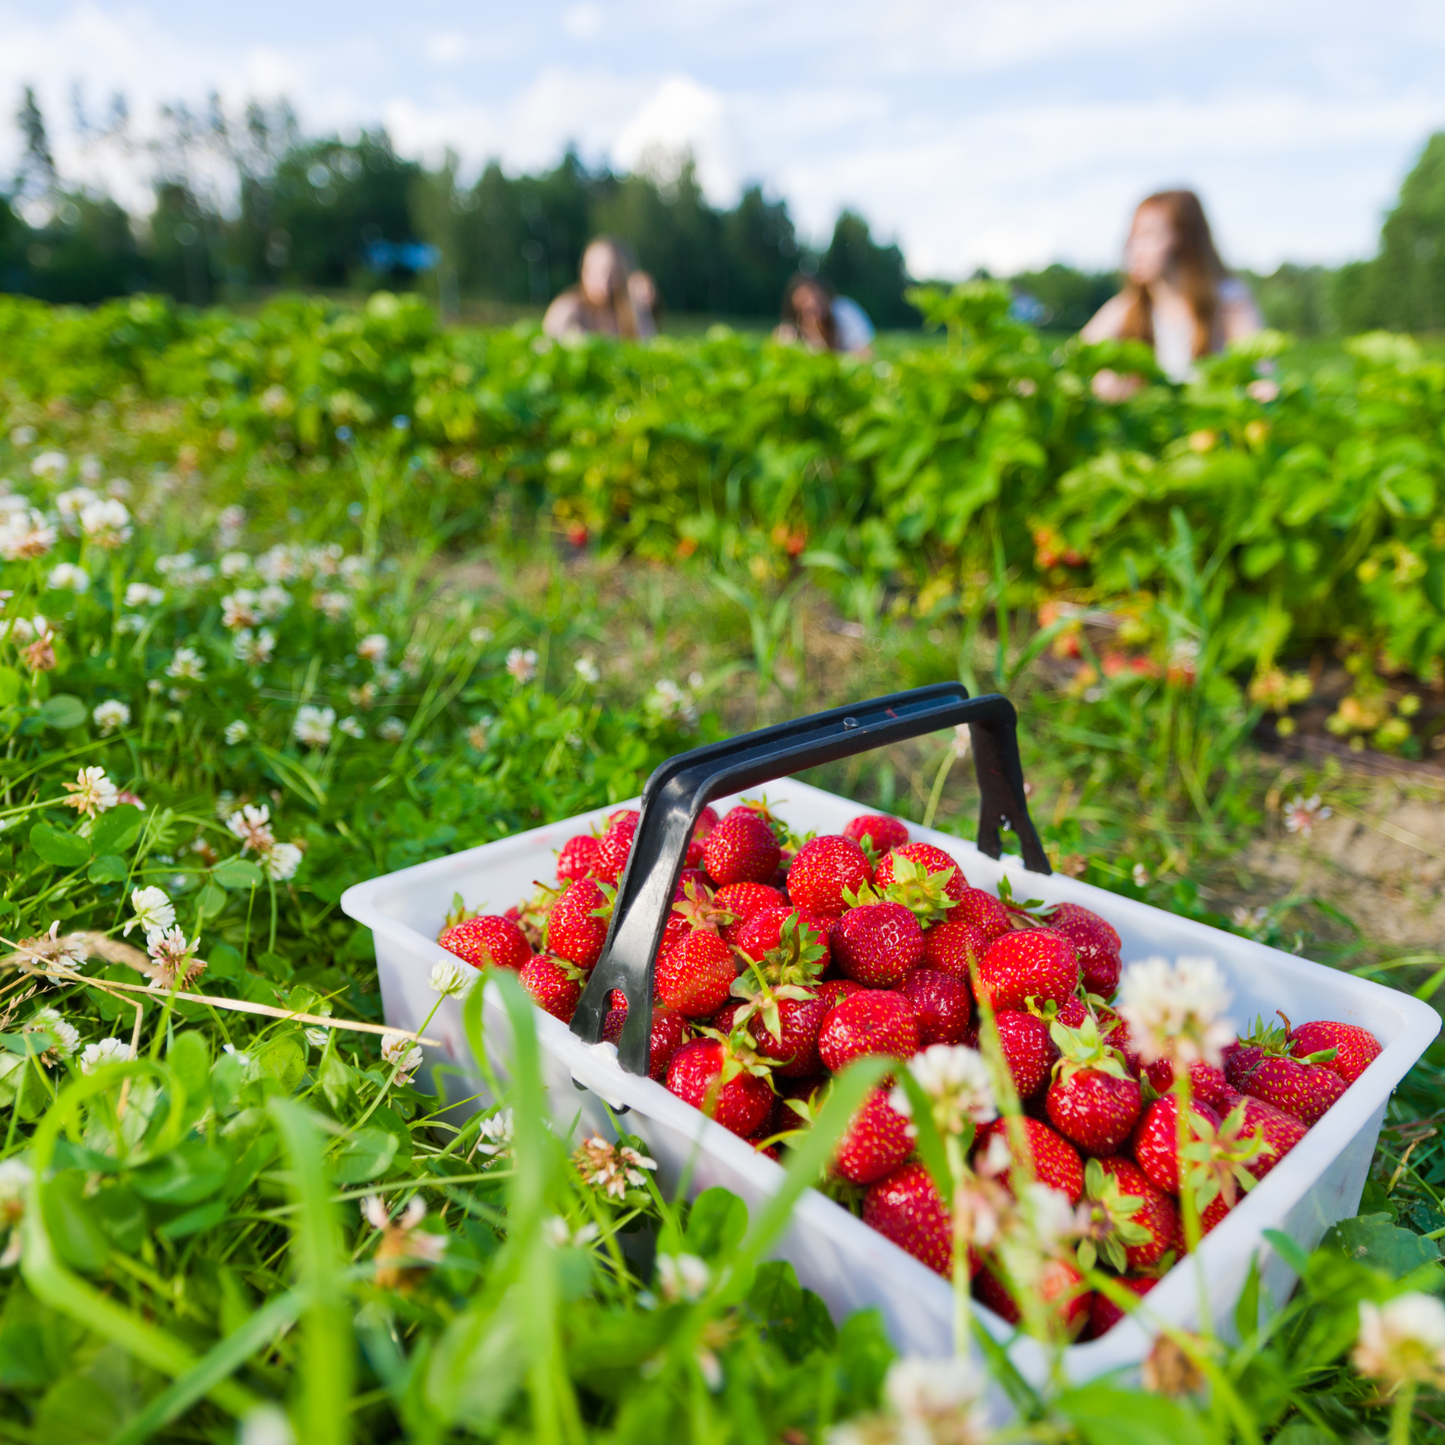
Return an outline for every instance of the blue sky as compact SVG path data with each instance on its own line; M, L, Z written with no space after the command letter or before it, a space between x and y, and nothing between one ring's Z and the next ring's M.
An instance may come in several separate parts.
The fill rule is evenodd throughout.
M1380 219L1428 133L1445 125L1445 4L1406 0L1370 7L1329 0L951 0L833 0L828 4L759 0L564 0L501 5L435 0L198 5L192 0L0 2L0 105L32 82L41 94L64 170L142 199L145 154L83 149L67 122L76 83L96 106L118 88L126 93L141 137L164 100L287 95L312 132L386 123L400 151L435 159L450 144L473 170L492 155L512 170L550 164L570 139L588 159L635 167L690 146L712 199L726 203L751 179L788 198L805 235L824 237L841 205L862 209L882 236L899 239L916 274L961 276L981 264L1003 272L1060 258L1091 267L1113 264L1134 201L1165 184L1193 184L1204 195L1227 261L1267 269L1284 259L1333 262L1372 251ZM14 134L0 134L0 175L14 163Z

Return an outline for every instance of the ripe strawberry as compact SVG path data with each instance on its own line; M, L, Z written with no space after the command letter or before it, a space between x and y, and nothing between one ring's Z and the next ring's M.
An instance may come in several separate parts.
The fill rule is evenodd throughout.
M1241 1040L1236 1040L1234 1044L1227 1045L1222 1051L1222 1069L1231 1088L1241 1091L1242 1081L1249 1071L1264 1057L1265 1051L1260 1045L1248 1044Z
M703 807L689 843L686 858L686 866L690 868L702 866L705 839L720 820L716 810L709 805Z
M1099 915L1075 903L1065 902L1057 905L1044 916L1045 925L1065 934L1075 946L1086 991L1106 1000L1117 990L1121 973L1121 940L1116 930Z
M792 904L779 903L759 910L743 924L735 926L731 940L747 956L759 962L784 945L784 936L790 920L797 919L794 929L800 946L813 950L810 957L820 971L827 966L830 958L829 939L830 929L835 920L821 918Z
M850 1121L838 1143L832 1167L836 1175L855 1184L870 1185L899 1167L913 1151L914 1143L908 1132L909 1122L891 1107L888 1089L876 1088L868 1096Z
M944 1203L926 1168L916 1162L901 1166L872 1185L863 1203L863 1221L945 1278L952 1275L951 1229Z
M1076 1205L1082 1197L1085 1184L1084 1165L1075 1147L1046 1123L1028 1116L1016 1116L1015 1121L1001 1118L980 1128L977 1135L979 1150L976 1160L976 1168L993 1135L1001 1133L1014 1159L1018 1157L1018 1130L1022 1131L1023 1162L1038 1181L1066 1195L1071 1205Z
M704 844L703 858L707 874L719 886L743 882L766 882L772 877L778 866L780 850L771 828L751 810L735 810L707 834Z
M770 1031L765 1008L752 1017L749 1027L760 1053L770 1059L780 1061L774 1069L776 1075L788 1077L807 1077L818 1074L822 1066L818 1048L819 1031L832 1006L820 999L778 997L775 1002L781 1031L778 1035Z
M1307 1127L1298 1118L1257 1097L1229 1093L1218 1110L1224 1121L1220 1133L1248 1139L1262 1138L1269 1147L1244 1162L1244 1166L1255 1179L1262 1179L1306 1135ZM1235 1109L1241 1110L1241 1123L1237 1129L1233 1128Z
M719 1009L708 1023L708 1027L717 1033L730 1037L735 1033L738 1017L744 1010L751 1008L751 1000L733 998Z
M1020 1099L1027 1100L1039 1092L1050 1078L1054 1062L1059 1058L1059 1050L1050 1036L1048 1023L1037 1015L1017 1010L1000 1010L994 1015L1001 1051Z
M1045 1097L1045 1108L1051 1122L1086 1153L1101 1157L1115 1152L1127 1141L1140 1113L1142 1100L1139 1082L1126 1074L1121 1060L1118 1075L1101 1068L1082 1066L1072 1073L1062 1073L1050 1086ZM1065 1049L1064 1069L1068 1067L1068 1055Z
M881 891L901 880L907 871L934 881L944 897L956 903L962 898L969 886L961 868L953 857L936 846L922 842L907 842L893 849L880 858L875 873L875 884ZM903 860L914 865L912 870L903 869Z
M613 988L609 994L608 1012L620 1010L625 1014L628 1008L626 993L620 988Z
M618 809L608 816L607 820L608 830L620 826L629 826L635 829L641 818L640 811L635 809Z
M682 1016L664 1007L653 1007L650 1039L649 1076L657 1082L664 1082L671 1058L689 1037L688 1023ZM626 1017L625 1000L624 1008L611 1008L603 1022L602 1041L618 1044Z
M832 1073L838 1073L853 1059L868 1055L884 1055L904 1060L918 1051L917 1021L911 1003L900 993L877 990L862 990L841 1000L829 1011L820 1029L818 1048L823 1065Z
M600 955L607 931L612 899L595 880L588 878L573 882L555 903L548 918L545 939L549 951L576 964L579 968L590 969Z
M1283 1027L1266 1025L1257 1018L1255 1031L1226 1060L1225 1074L1231 1084L1242 1093L1253 1095L1293 1115L1308 1126L1316 1123L1348 1087L1343 1078L1321 1062L1313 1062L1313 1054L1298 1058L1290 1054L1290 1025L1286 1018Z
M1333 1059L1319 1059L1320 1063L1334 1072L1348 1085L1353 1083L1382 1051L1382 1046L1373 1034L1361 1027L1339 1022L1322 1020L1303 1024L1293 1029L1289 1036L1290 1051L1297 1058L1325 1052L1332 1048L1337 1051Z
M922 931L916 918L907 908L898 903L884 902L849 909L830 928L830 944L833 955L844 975L872 988L887 988L895 985L921 961L923 947Z
M1082 1329L1089 1316L1091 1293L1084 1289L1082 1276L1076 1267L1065 1260L1055 1258L1045 1262L1032 1288L1044 1302L1052 1306L1066 1335L1072 1337ZM1003 1281L1001 1264L992 1260L978 1271L975 1280L975 1292L979 1301L1007 1322L1016 1325L1023 1319L1017 1300L1018 1288Z
M740 929L763 909L782 906L784 902L782 894L767 884L754 882L741 882L719 888L713 896L713 902L719 909L724 909L733 916L733 922L723 925L720 931L727 942L737 945Z
M636 833L639 815L633 813L620 817L600 839L593 869L595 876L604 882L615 885L624 870Z
M978 966L978 988L988 995L995 1009L1022 1009L1029 998L1061 1002L1075 994L1081 976L1073 944L1060 933L1047 929L1033 929L1010 933L995 939Z
M810 840L799 849L788 870L787 879L788 897L792 903L820 916L834 918L841 914L847 905L846 893L853 893L872 881L874 871L857 841L838 835L826 835Z
M1099 1339L1124 1317L1124 1311L1101 1291L1095 1291L1090 1303L1089 1337ZM1154 1276L1121 1276L1115 1281L1119 1285L1142 1298L1159 1282Z
M559 851L556 872L557 879L565 883L589 876L595 870L600 840L588 834L581 834L567 840Z
M1053 1018L1071 1028L1079 1028L1090 1016L1090 1009L1075 994L1070 997L1059 1002ZM1048 1011L1046 1006L1042 1011L1046 1018Z
M907 974L897 988L912 1003L917 1017L920 1046L925 1048L936 1043L960 1043L970 1021L972 1002L967 984L959 977L926 968L916 968Z
M1195 1061L1189 1067L1192 1100L1211 1106L1223 1116L1231 1102L1238 1099L1239 1094L1228 1082L1221 1070L1201 1061ZM1169 1059L1159 1059L1143 1068L1143 1074L1157 1093L1162 1095L1171 1091L1174 1081L1174 1069Z
M851 820L843 829L843 835L862 844L866 841L875 854L882 854L907 842L909 835L907 827L898 819L886 815L866 814Z
M968 980L971 966L976 966L986 952L991 940L988 934L976 925L946 917L924 930L922 964L927 967Z
M1013 914L999 898L982 889L967 887L949 911L948 922L966 922L981 930L989 941L1013 931Z
M1145 1175L1157 1188L1168 1194L1178 1195L1180 1186L1179 1163L1177 1144L1177 1097L1166 1094L1145 1107L1130 1141L1129 1150ZM1189 1143L1213 1138L1221 1123L1219 1114L1207 1105L1195 1102L1191 1109L1192 1118L1189 1130Z
M842 999L852 994L866 991L863 986L849 979L838 978L828 980L817 985L814 990L817 996L829 1004L830 1008Z
M655 971L655 986L658 997L669 1007L689 1018L705 1018L717 1012L728 999L737 971L730 947L718 935L694 929L657 963Z
M496 967L521 970L532 957L532 949L524 933L516 923L504 917L492 915L478 915L444 930L438 940L439 944L476 968Z
M1086 1188L1093 1176L1090 1172L1096 1165L1104 1176L1109 1176L1117 1185L1117 1194L1126 1200L1138 1200L1130 1215L1132 1222L1147 1234L1147 1239L1125 1243L1124 1253L1128 1269L1143 1269L1156 1265L1172 1245L1177 1215L1174 1201L1152 1183L1134 1161L1122 1156L1112 1156L1091 1162L1086 1174Z
M522 968L519 976L521 985L539 1007L565 1023L570 1022L581 994L585 973L564 959L546 955L536 955Z
M751 1069L761 1067L729 1043L713 1038L699 1038L683 1044L672 1057L667 1070L666 1088L727 1129L744 1138L757 1134L770 1117L774 1097L763 1068L761 1075Z

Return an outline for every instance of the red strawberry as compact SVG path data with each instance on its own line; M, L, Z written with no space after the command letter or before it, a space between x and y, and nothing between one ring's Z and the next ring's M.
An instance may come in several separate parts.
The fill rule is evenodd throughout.
M736 810L709 832L704 843L704 863L709 877L719 886L743 882L766 882L774 875L780 856L780 850L771 828L754 811Z
M736 944L741 927L764 909L783 906L784 900L780 891L764 883L743 882L731 884L717 890L713 897L714 906L725 910L733 916L734 921L721 927L722 936L731 944Z
M570 1022L580 997L585 974L565 959L544 955L536 955L520 970L520 981L523 988L540 1008L564 1022Z
M737 972L732 951L719 936L700 930L693 930L656 964L655 985L658 997L668 1006L689 1018L705 1018L715 1013L727 1000Z
M759 962L783 945L783 934L790 919L796 918L799 941L822 951L812 958L820 970L827 966L830 957L829 934L834 920L822 918L790 904L779 903L759 910L743 924L735 926L731 939L747 956Z
M899 1167L913 1151L914 1143L908 1132L909 1122L891 1107L888 1090L878 1087L870 1093L849 1123L838 1143L832 1167L836 1175L855 1184L864 1185L872 1184Z
M863 986L851 980L839 978L829 980L817 985L814 991L818 997L828 1003L830 1008L843 998L855 993L866 992Z
M662 1007L653 1007L650 1039L649 1076L657 1082L664 1082L671 1058L687 1039L689 1034L688 1024L681 1015ZM612 1008L605 1018L602 1033L603 1041L618 1044L626 1017L626 1006L620 1009Z
M725 1128L744 1138L756 1135L770 1117L774 1097L766 1078L750 1070L759 1066L728 1044L712 1038L699 1038L683 1044L673 1056L668 1066L666 1087Z
M922 965L966 979L970 977L970 966L976 966L986 952L991 940L989 934L974 924L946 917L924 930Z
M1000 1010L994 1015L1001 1050L1021 1101L1029 1099L1044 1087L1059 1056L1059 1050L1050 1036L1048 1023L1036 1015L1016 1010Z
M635 837L639 816L634 813L622 817L610 827L599 843L593 871L600 880L615 885L625 867Z
M952 1270L951 1230L944 1203L926 1168L916 1163L903 1165L872 1185L863 1203L863 1221L943 1277L950 1277Z
M734 998L719 1009L707 1025L716 1032L731 1037L735 1031L738 1015L745 1009L750 1008L752 1001Z
M1066 1195L1072 1205L1077 1204L1082 1196L1085 1183L1083 1163L1075 1147L1046 1123L1028 1116L1017 1116L1014 1121L1001 1118L978 1129L979 1152L974 1167L979 1166L991 1137L996 1134L1002 1135L1012 1155L1016 1158L1018 1131L1022 1131L1024 1163L1038 1181Z
M1089 1315L1091 1294L1083 1288L1083 1278L1075 1266L1062 1259L1050 1259L1044 1263L1033 1289L1046 1304L1052 1305L1067 1335L1072 1335L1081 1330ZM1007 1322L1016 1325L1022 1321L1022 1313L1017 1302L1018 1288L1001 1279L1002 1266L995 1260L979 1270L975 1279L975 1292L982 1303Z
M1061 934L1049 929L1033 929L1010 933L995 939L977 968L979 990L988 995L995 1009L1020 1009L1030 997L1041 1003L1047 1000L1062 1002L1074 994L1081 976L1073 944Z
M967 984L961 979L949 974L925 968L915 968L899 983L899 991L910 1000L917 1015L920 1047L927 1047L936 1043L955 1044L961 1042L970 1021L972 1002Z
M721 820L716 810L710 805L705 805L701 811L693 834L694 838L705 838L718 824Z
M614 988L610 991L608 1007L609 1012L620 1010L625 1015L628 1005L625 992L620 988Z
M838 917L847 905L845 891L854 893L873 880L873 870L858 842L840 835L826 835L810 840L799 849L788 870L787 885L789 899L798 906L825 917Z
M1130 1142L1130 1151L1145 1175L1157 1188L1168 1194L1178 1195L1180 1186L1177 1140L1177 1097L1166 1095L1145 1106ZM1219 1115L1206 1104L1194 1103L1191 1110L1194 1117L1189 1133L1190 1141L1214 1136L1221 1123Z
M476 968L497 967L519 970L532 958L532 949L520 927L514 922L501 916L479 915L444 930L438 940L441 945Z
M1373 1034L1362 1027L1339 1022L1322 1020L1299 1025L1289 1035L1290 1053L1299 1058L1335 1049L1337 1053L1333 1059L1318 1061L1339 1075L1347 1085L1353 1083L1382 1051L1382 1046Z
M1308 1064L1289 1057L1266 1055L1242 1073L1238 1089L1293 1115L1307 1126L1315 1124L1343 1094L1347 1086L1340 1076L1322 1064Z
M567 959L584 969L590 969L600 955L607 932L611 901L597 882L589 878L573 882L555 903L549 916L546 931L546 944L550 952Z
M1258 1098L1230 1093L1219 1108L1223 1123L1221 1133L1248 1139L1261 1137L1269 1147L1245 1162L1244 1166L1256 1179L1262 1179L1306 1135L1307 1127L1298 1118ZM1233 1129L1235 1109L1241 1109L1242 1122L1237 1130Z
M860 843L867 839L875 855L884 853L907 842L909 835L907 827L898 819L886 815L866 814L851 820L843 829L843 835Z
M915 916L904 906L890 901L848 909L830 929L830 944L833 955L844 975L872 988L886 988L894 986L921 961L923 947L922 931Z
M572 882L589 875L595 870L600 840L590 835L584 834L575 836L565 842L558 854L556 877L563 882Z
M981 930L989 941L1013 931L1013 914L999 898L981 889L969 887L964 889L947 916L950 923L966 922Z
M608 830L620 826L629 826L635 829L641 817L640 811L635 809L618 809L607 817Z
M903 995L892 991L862 990L843 999L828 1012L819 1033L819 1053L823 1064L831 1073L838 1073L853 1059L867 1055L883 1055L905 1060L918 1051L918 1031L913 1007Z
M1071 1028L1078 1028L1091 1016L1089 1008L1074 994L1059 1003L1053 1018Z
M1201 1061L1195 1061L1189 1068L1192 1099L1210 1106L1223 1116L1239 1095L1229 1084L1222 1071ZM1144 1072L1155 1092L1162 1095L1171 1091L1174 1080L1173 1066L1168 1059L1159 1059L1145 1067Z
M1086 1171L1086 1185L1093 1179L1092 1170L1095 1166L1117 1184L1117 1195L1126 1200L1138 1201L1129 1217L1133 1224L1148 1234L1147 1240L1124 1241L1124 1255L1129 1269L1140 1269L1154 1266L1172 1246L1176 1221L1176 1209L1173 1200L1152 1183L1134 1161L1121 1156L1113 1156L1090 1162L1090 1171ZM1097 1192L1101 1199L1113 1193L1106 1188Z
M1124 1311L1101 1291L1096 1291L1091 1299L1089 1333L1091 1338L1099 1339L1124 1317ZM1135 1295L1143 1297L1159 1282L1154 1276L1121 1276L1115 1282Z
M1264 1057L1265 1051L1258 1045L1237 1040L1222 1050L1222 1068L1228 1082L1231 1087L1242 1092L1241 1083L1246 1074Z
M1106 1000L1111 997L1118 987L1121 971L1121 940L1116 930L1100 916L1076 903L1065 902L1057 905L1044 916L1047 926L1065 934L1075 946L1086 991Z
M875 874L875 884L882 891L899 880L904 870L900 866L901 860L906 859L925 876L931 878L938 874L937 882L945 897L956 902L962 898L969 886L959 865L953 857L936 846L922 842L907 842L891 850L879 860Z
M777 1075L789 1077L805 1077L816 1075L822 1067L818 1047L819 1031L832 1006L818 998L796 999L783 997L776 1000L781 1034L775 1035L769 1031L764 1009L753 1016L749 1026L761 1054L780 1063L774 1068Z

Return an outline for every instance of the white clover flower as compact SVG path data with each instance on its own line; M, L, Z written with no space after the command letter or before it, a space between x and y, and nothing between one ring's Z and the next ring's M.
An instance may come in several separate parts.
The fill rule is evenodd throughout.
M124 594L124 602L127 607L140 607L156 605L163 601L165 595L162 589L146 583L129 583Z
M245 574L251 570L251 559L247 553L238 551L227 551L219 560L219 571L221 578L229 580Z
M129 1042L120 1038L112 1037L86 1045L81 1055L81 1069L84 1074L92 1074L98 1068L111 1063L127 1061L132 1057Z
M320 611L332 622L337 622L344 616L351 606L351 600L345 593L338 591L321 591L313 594L312 599L313 607Z
M676 722L689 729L697 725L698 713L691 693L670 679L659 679L643 701L644 710L659 720Z
M260 866L264 874L270 879L276 881L287 881L295 875L304 856L302 850L296 845L292 843L277 842L260 857Z
M130 707L124 702L113 698L99 703L92 712L92 719L103 735L108 735L117 729L128 725L131 719Z
M239 588L221 599L222 613L222 625L228 629L249 628L258 624L262 619L262 611L259 605L258 595L253 589Z
M469 746L479 752L485 751L489 743L489 729L493 719L488 716L477 720L466 730L465 735Z
M345 735L354 739L361 739L366 736L365 727L356 716L346 716L337 724L338 730Z
M613 1198L621 1199L628 1188L644 1188L647 1182L644 1170L655 1171L658 1167L655 1161L630 1147L610 1144L599 1135L595 1134L583 1142L574 1155L574 1160L585 1183L594 1186Z
M31 474L38 478L52 478L62 475L70 467L69 458L65 453L57 450L48 450L38 454L31 462Z
M10 435L11 442L17 448L23 448L34 444L38 434L35 427L28 425L22 425L13 429Z
M233 642L233 649L236 659L252 667L264 666L272 660L276 641L275 635L268 629L264 628L254 632L249 628L243 628L236 633Z
M1078 1219L1068 1197L1061 1191L1035 1180L1026 1185L1019 1206L1019 1221L1029 1233L1032 1245L1039 1255L1048 1256L1057 1252L1057 1247L1077 1233Z
M264 855L276 846L276 840L270 826L269 806L246 804L227 818L227 827L242 843L242 854L249 850Z
M47 586L52 590L70 590L78 594L83 594L88 590L90 583L89 574L78 565L63 562L56 565L50 572L47 578Z
M600 1235L600 1229L596 1222L589 1222L579 1226L575 1232L571 1229L566 1220L555 1214L544 1218L542 1225L543 1236L547 1243L555 1248L584 1247L594 1241Z
M429 986L432 991L445 997L461 997L466 993L477 975L474 969L470 974L459 965L446 962L435 963L430 975Z
M1380 1306L1364 1300L1359 1305L1359 1335L1351 1360L1359 1373L1388 1383L1393 1389L1410 1380L1438 1385L1445 1381L1445 1307L1437 1297L1420 1293L1405 1293Z
M406 736L406 725L397 717L388 717L379 724L377 730L377 737L389 742L398 742Z
M130 513L122 501L113 498L95 500L86 504L80 512L81 530L92 543L107 550L113 550L124 544L133 534Z
M291 596L282 587L272 584L263 587L257 595L257 603L263 620L273 619L285 611L291 604Z
M293 725L293 736L307 747L324 748L330 743L336 716L333 708L304 704L299 707Z
M154 963L147 971L151 979L150 987L154 989L167 989L186 986L207 967L205 962L196 958L200 938L188 940L181 928L173 927L166 930L147 932L147 952Z
M1292 802L1284 808L1284 823L1287 830L1305 839L1311 836L1316 824L1332 816L1332 809L1321 805L1320 795L1316 794L1307 799L1297 793Z
M237 1445L295 1445L296 1438L288 1416L280 1406L266 1401L249 1409L239 1422L237 1430Z
M491 628L484 626L472 627L468 635L470 641L475 645L480 646L492 640L494 633Z
M126 923L122 933L128 937L133 928L140 927L149 939L152 934L162 934L174 927L176 919L175 908L166 892L159 887L154 885L132 890L131 903L135 917Z
M997 1116L992 1080L987 1063L978 1051L963 1045L935 1044L915 1055L907 1065L909 1072L932 1101L933 1119L942 1134L960 1134L967 1120L979 1124L988 1122ZM907 1091L900 1083L890 1092L890 1103L896 1112L911 1120L912 1105ZM916 1137L916 1125L909 1124L910 1136Z
M364 637L358 642L356 650L358 658L377 666L384 663L389 651L390 643L388 638L381 634L371 634Z
M57 529L46 521L42 513L36 510L25 512L9 511L0 525L0 558L11 561L32 559L43 555L53 548L58 538Z
M398 1034L387 1034L384 1038L381 1050L383 1062L396 1068L393 1083L400 1085L408 1084L424 1060L423 1050L411 1038Z
M62 784L70 796L64 800L64 804L76 808L79 813L89 818L93 818L117 805L119 801L119 791L114 782L108 778L103 767L89 766L79 770L76 782Z
M587 685L594 686L600 681L601 671L594 658L589 655L577 659L574 668L579 678Z
M371 576L371 565L364 557L354 555L345 557L341 562L339 569L341 575L349 585L358 590L365 587Z
M1150 881L1150 874L1143 864L1137 863L1132 867L1131 878L1135 886L1142 888L1148 885Z
M80 1036L75 1027L65 1020L55 1008L47 1006L39 1009L24 1024L24 1032L45 1032L53 1039L52 1052L63 1060L72 1057L80 1046Z
M223 734L225 742L229 745L235 745L245 740L250 734L249 724L243 720L237 719L228 723L224 729Z
M171 660L165 669L166 675L176 680L203 681L205 676L205 660L199 652L190 647L180 647L175 651Z
M304 1030L305 1037L312 1046L325 1049L331 1033L329 1029L318 1026L316 1027L309 1027Z
M143 631L146 624L146 619L138 614L124 614L115 622L115 629L117 633L123 635L138 634Z
M505 666L507 671L518 684L530 683L536 676L537 654L535 650L514 648L507 655Z
M1219 1067L1223 1048L1235 1040L1234 1028L1223 1015L1232 999L1223 975L1212 958L1182 956L1175 962L1156 956L1127 966L1122 976L1116 1009L1129 1027L1131 1037L1145 1063L1166 1057L1186 1064L1201 1061Z
M932 1426L952 1423L957 1417L975 1412L981 1403L987 1383L971 1359L954 1355L938 1359L902 1358L891 1363L885 1380L884 1395L889 1405L902 1421L920 1425L930 1432L924 1439L954 1440L954 1435L932 1434Z
M685 1253L677 1255L658 1255L656 1274L660 1291L667 1302L692 1301L700 1298L706 1292L711 1278L709 1268L705 1261L695 1255Z
M283 545L279 545L269 549L256 560L256 569L266 582L274 584L290 580L297 575L299 569L300 555L299 549Z
M514 1120L512 1108L506 1108L490 1118L481 1121L478 1131L478 1141L472 1152L495 1158L509 1152L514 1136Z
M308 548L306 553L308 565L319 575L327 577L336 576L342 557L342 547L337 543L333 542Z
M400 690L404 680L404 676L400 670L378 667L375 671L375 678L379 687L387 694L395 694Z

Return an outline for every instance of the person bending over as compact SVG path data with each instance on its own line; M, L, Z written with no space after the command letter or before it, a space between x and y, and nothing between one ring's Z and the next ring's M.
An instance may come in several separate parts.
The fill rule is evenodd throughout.
M644 340L657 334L652 309L654 290L650 276L633 270L629 254L623 244L610 236L599 236L588 243L581 260L579 282L556 296L548 308L541 323L545 334L555 338L592 334Z
M1229 275L1217 253L1199 197L1190 190L1167 190L1148 196L1136 209L1124 253L1125 288L1103 305L1081 331L1082 340L1139 339L1152 347L1160 369L1175 383L1191 378L1195 361L1261 329L1261 319L1247 286ZM1133 395L1143 384L1142 378L1101 369L1094 378L1094 391L1104 400L1118 401Z
M875 330L863 309L849 298L836 296L829 285L818 277L799 274L790 279L784 295L781 323L774 332L774 339L786 342L800 342L813 351L831 350L865 356L869 354Z

